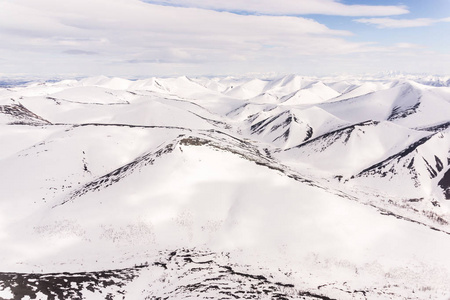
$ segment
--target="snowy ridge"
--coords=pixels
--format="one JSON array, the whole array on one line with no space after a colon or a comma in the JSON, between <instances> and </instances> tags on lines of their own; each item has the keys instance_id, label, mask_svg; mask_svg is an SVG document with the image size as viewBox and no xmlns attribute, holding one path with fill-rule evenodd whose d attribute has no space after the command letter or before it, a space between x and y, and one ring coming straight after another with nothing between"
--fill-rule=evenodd
<instances>
[{"instance_id":1,"label":"snowy ridge","mask_svg":"<svg viewBox=\"0 0 450 300\"><path fill-rule=\"evenodd\" d=\"M93 191L97 191L101 189L101 188L105 188L119 181L128 174L134 172L138 168L151 164L161 155L169 153L173 150L175 145L172 143L159 147L159 149L153 152L150 152L140 156L131 162L121 167L86 184L83 187L72 192L69 198L61 203L62 206L65 203L83 195L88 192Z\"/></svg>"},{"instance_id":2,"label":"snowy ridge","mask_svg":"<svg viewBox=\"0 0 450 300\"><path fill-rule=\"evenodd\" d=\"M37 124L35 125L44 124L50 124L50 122L33 113L21 104L4 105L0 105L0 112L2 117L9 117L10 121L9 124L31 124L29 125Z\"/></svg>"},{"instance_id":3,"label":"snowy ridge","mask_svg":"<svg viewBox=\"0 0 450 300\"><path fill-rule=\"evenodd\" d=\"M289 75L271 79L243 78L153 78L135 81L119 78L98 77L49 83L30 83L0 89L0 170L0 188L3 192L0 207L0 299L36 298L41 299L171 299L194 298L235 299L447 299L450 295L450 266L447 262L450 245L450 91L447 78L410 76L317 78Z\"/></svg>"}]
</instances>

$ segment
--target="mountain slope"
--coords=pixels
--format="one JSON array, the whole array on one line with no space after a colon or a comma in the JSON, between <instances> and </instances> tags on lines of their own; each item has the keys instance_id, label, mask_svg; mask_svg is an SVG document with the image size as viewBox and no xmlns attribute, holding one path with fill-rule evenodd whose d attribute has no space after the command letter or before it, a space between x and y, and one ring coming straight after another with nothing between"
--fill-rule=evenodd
<instances>
[{"instance_id":1,"label":"mountain slope","mask_svg":"<svg viewBox=\"0 0 450 300\"><path fill-rule=\"evenodd\" d=\"M287 293L309 292L311 298L343 296L332 289L318 290L317 286L335 281L343 285L342 275L353 286L365 286L358 280L360 272L373 280L383 279L386 273L373 268L377 264L392 271L391 260L417 267L421 271L429 270L420 265L426 262L428 268L437 268L446 253L445 246L450 240L437 232L430 234L425 227L382 215L368 206L362 206L325 190L280 175L279 171L254 163L252 159L261 159L252 148L239 148L246 144L222 135L199 137L179 137L177 142L161 147L164 151L150 163L139 162L127 168L117 169L117 174L127 174L120 180L114 180L109 184L100 177L93 182L105 182L100 186L85 185L89 193L63 193L60 199L70 199L55 206L50 203L19 224L13 223L24 240L16 241L11 237L3 239L2 254L13 245L20 246L6 261L22 260L20 269L38 264L45 271L79 270L90 271L123 268L148 261L158 253L154 250L207 247L216 253L229 252L241 248L239 254L229 254L240 267L243 261L252 262L262 258L271 269L281 261L288 262L293 266L309 266L306 282L300 284L294 279L305 275L303 271L297 271L286 284L294 280L297 291ZM202 281L207 275L188 268L182 276L186 283L179 282L178 295L188 295L197 290L189 288L191 275ZM234 265L227 267L213 266L212 257L201 260L205 262L201 267L221 268L240 274L257 274L249 278L242 275L244 282L254 279L270 278L258 271L237 271ZM429 247L412 247L417 241L407 236L399 242L398 235L404 231L422 235ZM436 256L418 261L415 257L420 253L428 253L437 241L443 246ZM177 268L166 275L168 280L173 281L182 269ZM409 290L408 286L400 284L399 288L403 293ZM333 266L332 270L319 264L325 261ZM184 254L180 259L191 257L194 262L200 259ZM402 282L394 274L390 282ZM33 245L33 253L26 251L28 245ZM131 297L133 290L125 289L126 295ZM372 237L367 237L366 232L371 227ZM414 275L406 269L400 269L410 276ZM254 249L264 249L255 256ZM233 280L222 277L229 285ZM419 284L419 281L409 281L410 285ZM212 191L221 191L212 197ZM5 268L12 270L14 263ZM327 281L319 281L325 275ZM76 196L67 198L63 194ZM356 274L354 265L359 266Z\"/></svg>"},{"instance_id":2,"label":"mountain slope","mask_svg":"<svg viewBox=\"0 0 450 300\"><path fill-rule=\"evenodd\" d=\"M450 245L450 89L443 84L448 78L408 76L393 77L305 77L290 75L282 77L259 79L240 77L210 78L155 78L136 80L102 77L0 88L0 262L0 299L36 298L41 299L167 299L195 298L234 299L247 298L280 299L446 299L450 293L450 266L447 262Z\"/></svg>"},{"instance_id":3,"label":"mountain slope","mask_svg":"<svg viewBox=\"0 0 450 300\"><path fill-rule=\"evenodd\" d=\"M388 189L394 194L398 185L401 184L405 189L402 194L408 195L407 191L412 192L420 188L422 195L428 198L442 200L448 197L443 198L443 191L437 188L437 181L443 179L445 172L449 169L450 147L450 132L448 128L446 130L424 137L403 150L372 166L360 172L357 176L375 178L383 180L384 189ZM445 189L444 179L443 184Z\"/></svg>"},{"instance_id":4,"label":"mountain slope","mask_svg":"<svg viewBox=\"0 0 450 300\"><path fill-rule=\"evenodd\" d=\"M329 132L310 141L288 149L280 156L283 161L288 160L294 160L298 162L310 162L313 167L329 171L336 175L343 175L348 177L359 172L366 167L370 166L396 152L402 150L411 143L416 141L421 138L430 134L426 132L419 132L398 126L389 122L368 121L366 122L350 125L331 132Z\"/></svg>"}]
</instances>

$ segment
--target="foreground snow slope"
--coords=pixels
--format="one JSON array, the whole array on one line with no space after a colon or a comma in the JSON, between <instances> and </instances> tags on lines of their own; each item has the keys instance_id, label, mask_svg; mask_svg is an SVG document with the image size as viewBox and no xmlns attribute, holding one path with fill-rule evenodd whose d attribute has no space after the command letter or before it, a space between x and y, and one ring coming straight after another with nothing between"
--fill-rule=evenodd
<instances>
[{"instance_id":1,"label":"foreground snow slope","mask_svg":"<svg viewBox=\"0 0 450 300\"><path fill-rule=\"evenodd\" d=\"M450 217L449 208L450 188L449 91L447 87L426 85L412 81L348 78L344 81L302 77L292 75L271 80L223 78L155 78L139 81L102 77L56 83L37 84L0 90L0 121L2 146L0 150L0 261L0 298L79 299L209 298L318 299L446 299L450 294Z\"/></svg>"}]
</instances>

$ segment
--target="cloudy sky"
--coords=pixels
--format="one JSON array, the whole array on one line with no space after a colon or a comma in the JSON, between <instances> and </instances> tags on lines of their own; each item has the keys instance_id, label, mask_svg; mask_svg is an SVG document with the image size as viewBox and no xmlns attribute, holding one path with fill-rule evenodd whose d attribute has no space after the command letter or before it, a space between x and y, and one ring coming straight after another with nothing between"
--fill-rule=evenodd
<instances>
[{"instance_id":1,"label":"cloudy sky","mask_svg":"<svg viewBox=\"0 0 450 300\"><path fill-rule=\"evenodd\" d=\"M413 73L450 74L450 0L407 0L401 1L377 0L65 0L0 0L0 75L4 76L20 74L34 76L87 76L96 75L119 76L131 78L157 76L188 75L218 75L252 73L295 73L305 75L351 74L372 73L391 70Z\"/></svg>"}]
</instances>

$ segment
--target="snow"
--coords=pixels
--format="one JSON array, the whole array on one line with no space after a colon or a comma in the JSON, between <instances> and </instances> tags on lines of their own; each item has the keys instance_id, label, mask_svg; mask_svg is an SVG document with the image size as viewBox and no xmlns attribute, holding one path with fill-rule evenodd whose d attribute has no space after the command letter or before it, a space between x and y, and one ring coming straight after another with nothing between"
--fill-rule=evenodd
<instances>
[{"instance_id":1,"label":"snow","mask_svg":"<svg viewBox=\"0 0 450 300\"><path fill-rule=\"evenodd\" d=\"M134 81L118 78L100 77L0 89L0 142L0 191L0 297L11 300L18 289L9 283L24 275L29 288L50 278L66 298L78 291L87 299L123 298L132 299L151 297L234 297L239 295L296 298L300 297L342 299L443 299L450 294L448 252L450 248L450 206L440 182L450 167L450 89L440 84L446 78L311 78L289 75L272 79L238 78L153 78ZM48 290L34 290L36 297L46 299Z\"/></svg>"},{"instance_id":2,"label":"snow","mask_svg":"<svg viewBox=\"0 0 450 300\"><path fill-rule=\"evenodd\" d=\"M268 81L264 81L259 79L253 79L241 85L232 88L226 92L226 95L229 96L240 99L247 99L255 97L263 92L264 89Z\"/></svg>"},{"instance_id":3,"label":"snow","mask_svg":"<svg viewBox=\"0 0 450 300\"><path fill-rule=\"evenodd\" d=\"M284 97L280 100L286 105L295 105L310 104L321 103L336 97L340 95L339 93L325 85L321 82L317 82L297 91L290 95Z\"/></svg>"}]
</instances>

